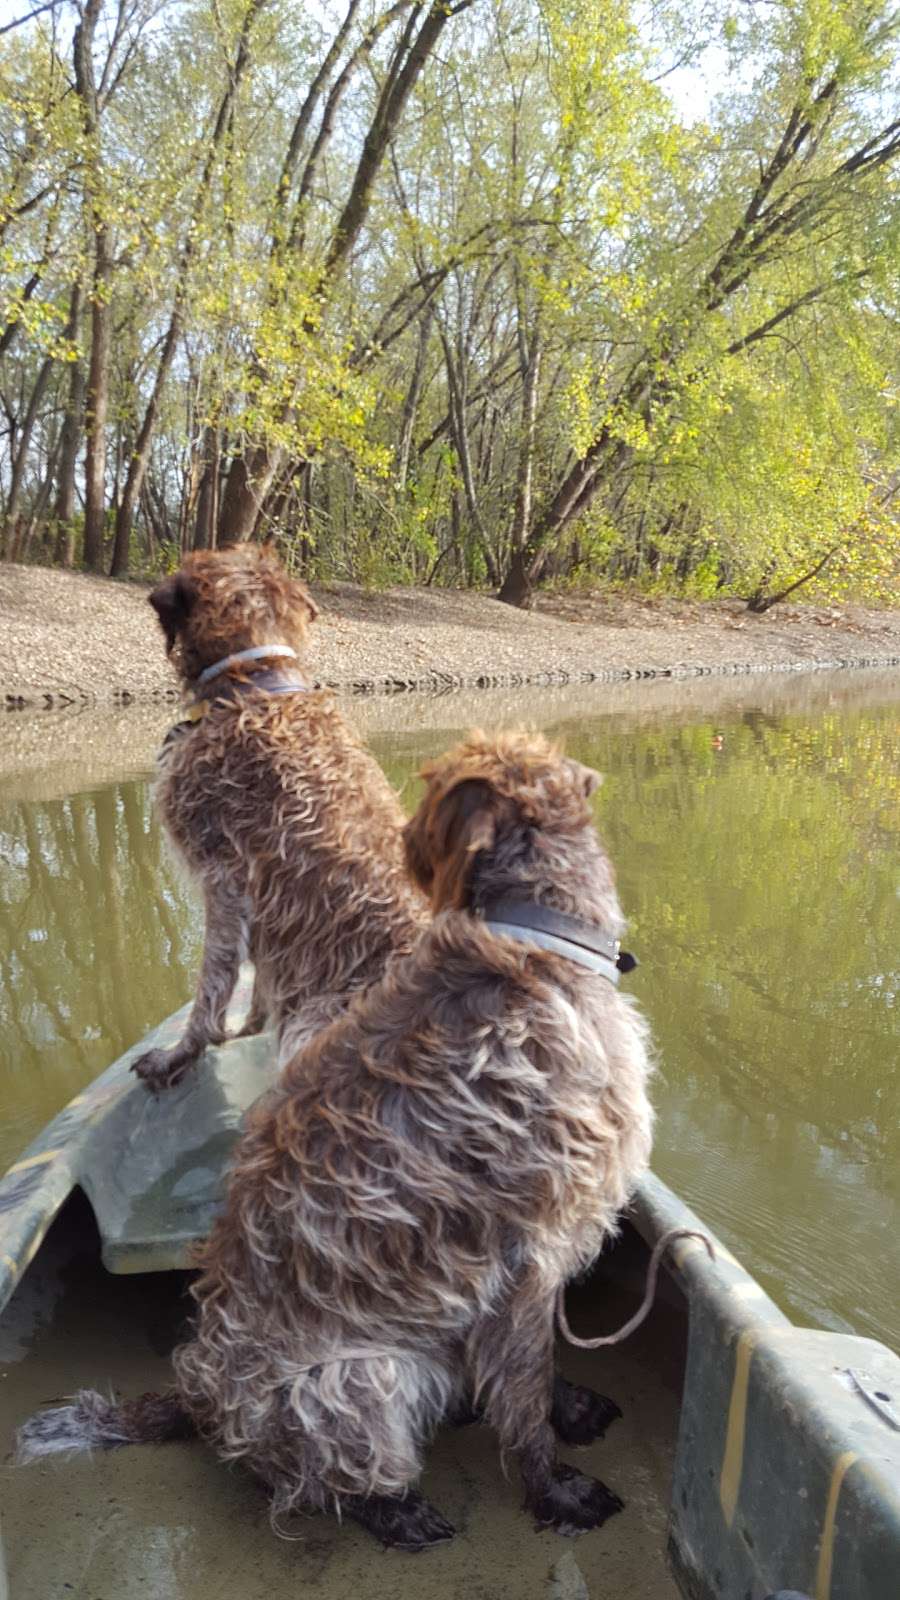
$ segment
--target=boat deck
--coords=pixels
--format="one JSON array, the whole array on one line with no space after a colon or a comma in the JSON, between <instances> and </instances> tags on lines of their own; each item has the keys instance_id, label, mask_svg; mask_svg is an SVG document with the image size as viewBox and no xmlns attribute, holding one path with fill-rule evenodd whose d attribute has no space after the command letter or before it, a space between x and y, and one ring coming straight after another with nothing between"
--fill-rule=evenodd
<instances>
[{"instance_id":1,"label":"boat deck","mask_svg":"<svg viewBox=\"0 0 900 1600\"><path fill-rule=\"evenodd\" d=\"M417 1556L382 1551L360 1530L325 1517L299 1519L286 1539L272 1533L265 1498L246 1474L225 1467L200 1443L126 1449L83 1459L2 1468L2 1530L12 1600L257 1600L312 1590L324 1600L618 1600L675 1600L677 1591L665 1560L670 1484L684 1365L686 1322L674 1295L660 1300L649 1323L624 1345L596 1353L565 1350L560 1359L566 1375L612 1395L625 1413L603 1441L587 1450L562 1453L622 1495L627 1508L601 1529L574 1541L535 1531L520 1506L520 1487L514 1468L505 1478L493 1434L485 1426L442 1431L429 1451L423 1488L459 1529L454 1543ZM96 1231L87 1205L77 1193L58 1219L0 1321L0 1437L5 1455L16 1426L37 1408L82 1386L111 1387L129 1395L167 1385L169 1353L188 1311L183 1273L110 1277L100 1264ZM615 1328L636 1306L642 1279L642 1249L632 1236L611 1256L607 1272L580 1291L569 1313L580 1332Z\"/></svg>"}]
</instances>

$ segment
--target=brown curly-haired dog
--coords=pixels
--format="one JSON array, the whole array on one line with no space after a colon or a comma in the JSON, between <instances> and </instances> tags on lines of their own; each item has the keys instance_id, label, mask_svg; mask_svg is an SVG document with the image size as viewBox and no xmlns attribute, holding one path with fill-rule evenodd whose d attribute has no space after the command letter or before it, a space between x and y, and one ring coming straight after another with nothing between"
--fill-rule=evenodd
<instances>
[{"instance_id":1,"label":"brown curly-haired dog","mask_svg":"<svg viewBox=\"0 0 900 1600\"><path fill-rule=\"evenodd\" d=\"M572 1534L597 1526L622 1504L602 1484L557 1461L555 1435L572 1444L598 1437L618 1410L608 1401L553 1377L554 1306L562 1284L592 1261L648 1160L651 1136L645 1027L634 1005L606 977L566 956L495 932L477 913L495 902L553 909L557 923L617 938L622 922L612 870L592 824L588 801L596 776L533 736L475 737L426 769L426 794L405 835L411 871L431 896L435 917L415 948L288 1065L276 1089L254 1109L236 1155L223 1214L203 1251L195 1337L175 1353L177 1392L116 1407L90 1391L25 1426L22 1455L177 1436L189 1417L225 1460L242 1460L268 1485L275 1512L330 1507L361 1522L384 1542L415 1550L451 1537L453 1529L416 1491L424 1442L442 1418L473 1401L523 1468L526 1504L541 1526Z\"/></svg>"},{"instance_id":2,"label":"brown curly-haired dog","mask_svg":"<svg viewBox=\"0 0 900 1600\"><path fill-rule=\"evenodd\" d=\"M210 1044L223 1041L226 1013L242 957L252 953L256 968L254 1000L244 1033L259 1031L268 1017L283 1043L287 1031L294 1045L332 1016L346 994L379 976L389 955L409 948L427 912L404 872L401 805L376 762L348 727L329 693L314 691L284 665L284 654L302 656L317 607L301 582L291 579L268 548L243 544L223 551L196 553L150 594L183 685L203 714L173 730L161 751L155 799L168 833L203 888L206 915L205 946L195 1003L184 1036L175 1048L150 1050L135 1063L135 1070L154 1090L174 1085ZM203 687L198 680L226 658L249 650L255 655L226 666Z\"/></svg>"}]
</instances>

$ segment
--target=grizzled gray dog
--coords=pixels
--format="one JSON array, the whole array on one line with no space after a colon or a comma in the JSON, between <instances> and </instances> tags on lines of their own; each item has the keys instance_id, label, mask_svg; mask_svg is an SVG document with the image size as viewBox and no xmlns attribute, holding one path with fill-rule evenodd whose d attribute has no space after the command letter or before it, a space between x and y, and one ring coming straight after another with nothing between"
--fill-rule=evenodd
<instances>
[{"instance_id":1,"label":"grizzled gray dog","mask_svg":"<svg viewBox=\"0 0 900 1600\"><path fill-rule=\"evenodd\" d=\"M440 1420L476 1405L522 1468L526 1505L539 1525L570 1534L596 1527L622 1503L601 1484L557 1460L556 1440L580 1444L601 1435L617 1407L553 1376L554 1310L563 1284L593 1261L648 1161L651 1141L646 1030L635 1004L615 987L617 940L623 924L611 866L595 831L588 802L597 776L534 736L474 737L425 769L426 793L405 834L408 864L435 913L414 948L288 1064L278 1084L253 1110L235 1156L224 1209L202 1253L194 1337L176 1352L173 1393L116 1405L89 1391L25 1424L22 1455L180 1437L196 1429L225 1460L244 1462L268 1488L275 1516L294 1510L332 1510L355 1519L385 1543L416 1550L452 1537L453 1529L416 1489L424 1445Z\"/></svg>"}]
</instances>

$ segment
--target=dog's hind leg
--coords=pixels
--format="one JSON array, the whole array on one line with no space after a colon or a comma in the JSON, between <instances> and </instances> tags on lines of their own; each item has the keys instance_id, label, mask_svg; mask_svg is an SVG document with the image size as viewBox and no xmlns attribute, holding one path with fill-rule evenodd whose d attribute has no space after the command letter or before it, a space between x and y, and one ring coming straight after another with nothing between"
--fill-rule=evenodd
<instances>
[{"instance_id":1,"label":"dog's hind leg","mask_svg":"<svg viewBox=\"0 0 900 1600\"><path fill-rule=\"evenodd\" d=\"M323 1487L305 1498L325 1505L337 1489L338 1512L360 1524L384 1545L412 1552L451 1540L456 1530L414 1487L421 1470L422 1447L445 1412L455 1382L444 1363L420 1353L399 1352L358 1356L323 1365L310 1386L294 1393L293 1408L319 1457L313 1473ZM276 1487L273 1504L277 1515L280 1496Z\"/></svg>"},{"instance_id":2,"label":"dog's hind leg","mask_svg":"<svg viewBox=\"0 0 900 1600\"><path fill-rule=\"evenodd\" d=\"M205 884L206 923L202 964L194 1003L185 1033L177 1045L168 1049L158 1048L145 1053L132 1064L132 1069L153 1092L175 1086L209 1046L224 1041L227 1008L235 988L241 959L246 955L247 931L244 897L230 883Z\"/></svg>"},{"instance_id":3,"label":"dog's hind leg","mask_svg":"<svg viewBox=\"0 0 900 1600\"><path fill-rule=\"evenodd\" d=\"M558 1374L554 1380L551 1413L551 1423L559 1441L570 1446L586 1446L604 1437L610 1425L622 1416L621 1408L612 1400L585 1386L575 1384ZM462 1398L450 1407L444 1420L450 1427L461 1428L485 1422L484 1408L473 1404L469 1398Z\"/></svg>"},{"instance_id":4,"label":"dog's hind leg","mask_svg":"<svg viewBox=\"0 0 900 1600\"><path fill-rule=\"evenodd\" d=\"M564 1535L575 1535L601 1526L609 1516L622 1509L622 1500L598 1480L592 1479L557 1459L554 1414L560 1420L559 1405L554 1406L553 1335L555 1289L525 1278L498 1312L479 1321L469 1337L469 1358L478 1398L484 1404L486 1420L497 1429L502 1449L517 1455L523 1476L526 1508L534 1514L537 1528L551 1528Z\"/></svg>"},{"instance_id":5,"label":"dog's hind leg","mask_svg":"<svg viewBox=\"0 0 900 1600\"><path fill-rule=\"evenodd\" d=\"M574 1384L558 1374L554 1380L551 1414L551 1423L559 1439L565 1444L572 1446L587 1445L603 1437L611 1424L622 1416L621 1409L614 1401L584 1386Z\"/></svg>"},{"instance_id":6,"label":"dog's hind leg","mask_svg":"<svg viewBox=\"0 0 900 1600\"><path fill-rule=\"evenodd\" d=\"M258 969L254 974L254 981L250 1006L244 1023L232 1036L236 1038L253 1037L265 1030L269 1016L269 1006Z\"/></svg>"},{"instance_id":7,"label":"dog's hind leg","mask_svg":"<svg viewBox=\"0 0 900 1600\"><path fill-rule=\"evenodd\" d=\"M417 1552L452 1540L456 1531L452 1524L415 1489L409 1489L403 1497L378 1495L345 1497L341 1502L342 1513L361 1525L385 1546L412 1552Z\"/></svg>"}]
</instances>

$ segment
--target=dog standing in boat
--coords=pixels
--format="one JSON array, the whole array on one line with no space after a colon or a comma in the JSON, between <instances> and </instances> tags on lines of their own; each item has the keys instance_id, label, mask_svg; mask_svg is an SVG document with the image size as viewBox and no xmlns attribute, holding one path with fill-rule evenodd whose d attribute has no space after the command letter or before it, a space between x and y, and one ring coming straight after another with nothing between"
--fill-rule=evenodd
<instances>
[{"instance_id":1,"label":"dog standing in boat","mask_svg":"<svg viewBox=\"0 0 900 1600\"><path fill-rule=\"evenodd\" d=\"M407 859L435 914L414 948L287 1065L277 1086L252 1110L231 1171L226 1206L201 1254L195 1337L175 1353L176 1392L115 1405L90 1392L29 1422L21 1435L22 1456L183 1436L192 1425L229 1461L242 1461L267 1485L276 1519L291 1511L331 1510L359 1521L384 1543L413 1551L448 1539L454 1529L416 1490L424 1444L438 1423L475 1405L522 1468L526 1505L539 1526L572 1535L600 1525L622 1503L599 1482L558 1461L555 1443L583 1444L601 1435L618 1409L602 1397L553 1377L554 1318L561 1287L594 1259L648 1161L651 1141L646 1030L634 1003L615 988L617 944L622 922L611 866L593 827L588 801L597 777L536 736L475 737L425 769L426 795L406 831Z\"/></svg>"},{"instance_id":2,"label":"dog standing in boat","mask_svg":"<svg viewBox=\"0 0 900 1600\"><path fill-rule=\"evenodd\" d=\"M191 698L187 719L171 731L161 751L155 799L168 834L203 889L206 916L204 954L194 1005L184 1036L174 1048L150 1050L135 1063L135 1071L155 1091L175 1085L209 1045L223 1041L226 1013L242 958L251 953L256 969L254 1000L243 1033L259 1032L268 1020L288 1050L333 1015L350 992L379 977L389 956L410 948L427 909L405 873L401 829L406 817L378 764L344 722L330 694L313 690L296 669L318 608L302 584L290 578L267 548L245 545L218 552L197 552L149 595L185 691Z\"/></svg>"}]
</instances>

